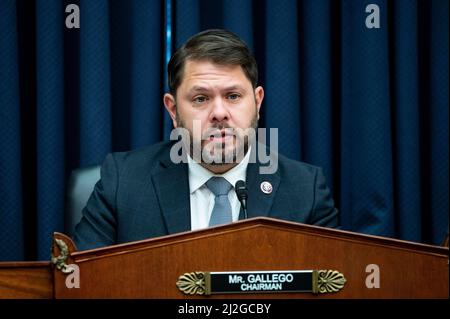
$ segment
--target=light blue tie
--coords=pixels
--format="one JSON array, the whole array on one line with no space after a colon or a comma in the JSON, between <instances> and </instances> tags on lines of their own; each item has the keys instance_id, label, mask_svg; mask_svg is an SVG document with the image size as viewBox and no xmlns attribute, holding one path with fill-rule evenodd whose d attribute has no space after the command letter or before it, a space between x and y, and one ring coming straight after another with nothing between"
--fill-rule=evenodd
<instances>
[{"instance_id":1,"label":"light blue tie","mask_svg":"<svg viewBox=\"0 0 450 319\"><path fill-rule=\"evenodd\" d=\"M232 186L225 178L221 177L213 177L207 181L206 184L208 188L215 196L215 204L209 222L209 226L213 226L221 224L232 223L232 211L230 203L228 197L228 193L232 187Z\"/></svg>"}]
</instances>

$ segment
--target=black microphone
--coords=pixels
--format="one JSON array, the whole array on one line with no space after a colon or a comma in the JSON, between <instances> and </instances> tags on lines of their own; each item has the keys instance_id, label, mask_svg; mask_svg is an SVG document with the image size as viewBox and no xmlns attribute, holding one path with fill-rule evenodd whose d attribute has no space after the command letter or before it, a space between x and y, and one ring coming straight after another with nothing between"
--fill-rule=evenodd
<instances>
[{"instance_id":1,"label":"black microphone","mask_svg":"<svg viewBox=\"0 0 450 319\"><path fill-rule=\"evenodd\" d=\"M244 219L247 219L247 203L246 203L248 196L248 191L246 185L246 183L242 180L240 180L236 182L235 187L235 191L243 209L244 215Z\"/></svg>"}]
</instances>

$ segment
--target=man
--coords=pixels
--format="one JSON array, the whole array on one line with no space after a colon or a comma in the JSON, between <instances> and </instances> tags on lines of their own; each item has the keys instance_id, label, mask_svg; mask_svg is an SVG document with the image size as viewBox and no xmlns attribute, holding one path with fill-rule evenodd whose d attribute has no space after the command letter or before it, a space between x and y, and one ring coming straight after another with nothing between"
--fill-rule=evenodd
<instances>
[{"instance_id":1,"label":"man","mask_svg":"<svg viewBox=\"0 0 450 319\"><path fill-rule=\"evenodd\" d=\"M265 147L255 143L246 132L256 128L264 95L263 87L257 85L258 73L256 63L247 46L233 33L222 30L207 30L194 36L175 52L168 66L170 93L164 94L164 104L171 117L174 127L187 133L187 141L162 143L130 152L109 154L101 168L101 179L97 184L83 212L83 218L76 228L74 237L77 247L81 250L204 228L229 223L245 217L234 188L238 180L245 181L248 190L247 217L265 216L328 227L338 227L338 215L321 169L307 164L294 161L277 154L271 154L271 161L267 168L270 174L262 174L262 163L257 150ZM176 159L180 152L182 161Z\"/></svg>"}]
</instances>

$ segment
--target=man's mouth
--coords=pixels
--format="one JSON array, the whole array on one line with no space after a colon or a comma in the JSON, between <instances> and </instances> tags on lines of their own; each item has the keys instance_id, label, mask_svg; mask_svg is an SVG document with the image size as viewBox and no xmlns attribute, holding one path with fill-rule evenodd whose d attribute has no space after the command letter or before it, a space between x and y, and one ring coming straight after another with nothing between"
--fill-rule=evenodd
<instances>
[{"instance_id":1,"label":"man's mouth","mask_svg":"<svg viewBox=\"0 0 450 319\"><path fill-rule=\"evenodd\" d=\"M224 142L230 139L234 136L232 128L225 128L227 129L217 130L213 130L206 133L206 138L203 139L206 140L214 142Z\"/></svg>"},{"instance_id":2,"label":"man's mouth","mask_svg":"<svg viewBox=\"0 0 450 319\"><path fill-rule=\"evenodd\" d=\"M230 132L222 131L221 130L220 134L213 134L209 136L209 140L215 142L219 142L223 143L233 137L233 135L231 132L231 130L226 130Z\"/></svg>"}]
</instances>

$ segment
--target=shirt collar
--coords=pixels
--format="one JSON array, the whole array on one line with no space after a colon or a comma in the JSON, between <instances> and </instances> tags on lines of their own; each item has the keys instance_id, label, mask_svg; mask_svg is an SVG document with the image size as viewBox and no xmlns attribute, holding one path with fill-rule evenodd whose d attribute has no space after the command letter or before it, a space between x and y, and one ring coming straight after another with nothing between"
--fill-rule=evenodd
<instances>
[{"instance_id":1,"label":"shirt collar","mask_svg":"<svg viewBox=\"0 0 450 319\"><path fill-rule=\"evenodd\" d=\"M225 178L230 184L234 186L238 180L246 181L246 171L249 161L251 150L250 146L248 150L242 161L237 165L228 171L222 174L215 174L205 168L198 163L193 160L189 154L188 155L189 186L191 194L204 185L211 177L218 176Z\"/></svg>"}]
</instances>

